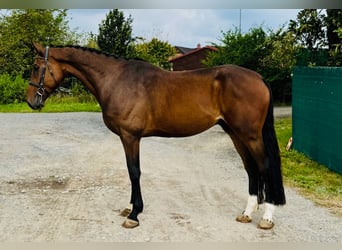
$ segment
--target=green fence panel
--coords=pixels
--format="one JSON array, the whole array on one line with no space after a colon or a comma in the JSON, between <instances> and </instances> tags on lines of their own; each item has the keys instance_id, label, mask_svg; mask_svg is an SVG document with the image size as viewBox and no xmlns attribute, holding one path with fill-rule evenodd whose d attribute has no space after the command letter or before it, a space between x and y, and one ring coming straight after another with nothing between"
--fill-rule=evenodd
<instances>
[{"instance_id":1,"label":"green fence panel","mask_svg":"<svg viewBox=\"0 0 342 250\"><path fill-rule=\"evenodd\" d=\"M342 174L342 68L330 67L296 67L293 74L292 95L293 146L297 151L302 152L312 158L312 159L325 165L330 169Z\"/></svg>"}]
</instances>

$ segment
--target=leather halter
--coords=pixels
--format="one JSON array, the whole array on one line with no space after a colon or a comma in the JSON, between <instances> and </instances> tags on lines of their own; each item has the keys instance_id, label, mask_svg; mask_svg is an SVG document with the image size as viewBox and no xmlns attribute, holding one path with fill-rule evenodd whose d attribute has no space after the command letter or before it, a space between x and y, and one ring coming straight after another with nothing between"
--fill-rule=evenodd
<instances>
[{"instance_id":1,"label":"leather halter","mask_svg":"<svg viewBox=\"0 0 342 250\"><path fill-rule=\"evenodd\" d=\"M43 102L43 96L45 92L49 95L52 93L48 91L47 91L44 85L44 82L46 70L47 69L54 80L56 84L57 82L51 68L50 67L48 63L49 50L49 46L46 46L44 60L44 65L41 71L41 73L39 83L37 83L30 81L28 84L37 88L36 96L37 95L39 99L39 106L42 106Z\"/></svg>"}]
</instances>

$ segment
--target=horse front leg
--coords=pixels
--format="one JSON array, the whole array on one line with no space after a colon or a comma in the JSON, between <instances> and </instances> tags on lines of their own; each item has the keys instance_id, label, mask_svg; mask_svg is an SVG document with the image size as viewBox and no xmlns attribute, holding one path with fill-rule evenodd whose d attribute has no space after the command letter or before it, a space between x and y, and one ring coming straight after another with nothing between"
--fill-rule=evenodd
<instances>
[{"instance_id":1,"label":"horse front leg","mask_svg":"<svg viewBox=\"0 0 342 250\"><path fill-rule=\"evenodd\" d=\"M139 221L137 217L139 213L143 212L143 202L141 193L140 182L140 174L141 176L140 165L139 154L140 138L129 134L125 134L120 137L124 147L129 175L131 183L131 198L130 203L133 205L132 210L125 221L122 226L126 228L133 228L139 225Z\"/></svg>"}]
</instances>

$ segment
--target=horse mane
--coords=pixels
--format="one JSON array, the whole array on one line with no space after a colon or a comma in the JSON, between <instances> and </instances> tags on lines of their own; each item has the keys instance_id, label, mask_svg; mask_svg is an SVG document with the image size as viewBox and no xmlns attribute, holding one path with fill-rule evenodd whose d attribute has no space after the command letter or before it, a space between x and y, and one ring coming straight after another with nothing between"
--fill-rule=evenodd
<instances>
[{"instance_id":1,"label":"horse mane","mask_svg":"<svg viewBox=\"0 0 342 250\"><path fill-rule=\"evenodd\" d=\"M135 58L137 57L131 58L121 57L114 54L113 54L103 51L93 48L85 47L77 45L61 45L59 46L54 46L50 48L70 48L84 51L97 54L100 55L105 55L103 56L111 57L115 59L133 60L143 61L146 62L146 60L139 58Z\"/></svg>"}]
</instances>

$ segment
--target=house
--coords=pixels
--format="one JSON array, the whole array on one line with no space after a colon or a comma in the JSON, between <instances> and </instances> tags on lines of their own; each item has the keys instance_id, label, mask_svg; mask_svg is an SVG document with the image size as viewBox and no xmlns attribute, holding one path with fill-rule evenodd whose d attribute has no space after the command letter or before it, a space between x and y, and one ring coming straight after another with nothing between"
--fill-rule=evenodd
<instances>
[{"instance_id":1,"label":"house","mask_svg":"<svg viewBox=\"0 0 342 250\"><path fill-rule=\"evenodd\" d=\"M199 43L196 48L188 48L177 46L175 47L178 53L174 56L168 60L172 65L172 70L176 71L189 70L201 68L205 67L205 66L202 62L203 60L207 58L208 54L213 51L217 51L217 48L210 46L201 47Z\"/></svg>"}]
</instances>

